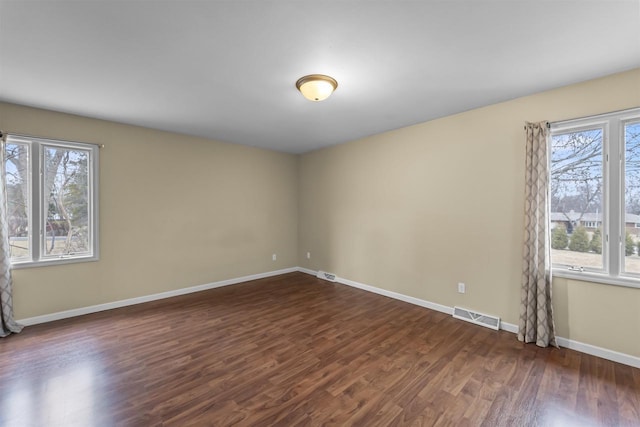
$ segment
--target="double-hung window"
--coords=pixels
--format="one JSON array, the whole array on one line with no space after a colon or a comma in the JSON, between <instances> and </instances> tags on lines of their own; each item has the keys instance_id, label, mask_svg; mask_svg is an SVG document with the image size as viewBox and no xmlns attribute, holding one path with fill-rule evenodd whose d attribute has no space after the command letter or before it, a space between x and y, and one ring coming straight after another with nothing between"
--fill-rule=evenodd
<instances>
[{"instance_id":1,"label":"double-hung window","mask_svg":"<svg viewBox=\"0 0 640 427\"><path fill-rule=\"evenodd\" d=\"M14 267L42 265L97 260L98 254L98 149L96 145L12 135L8 135L4 144L5 156L4 169L7 200L7 218L11 260Z\"/></svg>"},{"instance_id":2,"label":"double-hung window","mask_svg":"<svg viewBox=\"0 0 640 427\"><path fill-rule=\"evenodd\" d=\"M552 260L555 275L573 278L627 286L640 287L640 230L636 226L640 221L640 108L552 124L550 138L550 207Z\"/></svg>"}]
</instances>

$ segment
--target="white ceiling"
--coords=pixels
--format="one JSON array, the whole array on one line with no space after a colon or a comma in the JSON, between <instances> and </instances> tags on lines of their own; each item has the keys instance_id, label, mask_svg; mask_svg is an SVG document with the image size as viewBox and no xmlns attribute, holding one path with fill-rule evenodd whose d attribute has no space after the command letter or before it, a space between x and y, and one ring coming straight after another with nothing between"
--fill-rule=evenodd
<instances>
[{"instance_id":1,"label":"white ceiling","mask_svg":"<svg viewBox=\"0 0 640 427\"><path fill-rule=\"evenodd\" d=\"M565 1L483 0L453 1L323 1L319 0L195 1L68 1L0 0L0 100L209 138L296 153L300 153L513 98L633 68L640 67L640 0ZM297 78L310 73L330 74L340 83L336 92L325 102L315 103L306 100L294 89Z\"/></svg>"}]
</instances>

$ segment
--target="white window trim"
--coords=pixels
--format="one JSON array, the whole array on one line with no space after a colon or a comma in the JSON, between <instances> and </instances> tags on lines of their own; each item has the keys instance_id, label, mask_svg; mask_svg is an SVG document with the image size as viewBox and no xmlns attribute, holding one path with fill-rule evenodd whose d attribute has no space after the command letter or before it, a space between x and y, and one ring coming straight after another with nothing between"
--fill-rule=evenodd
<instances>
[{"instance_id":1,"label":"white window trim","mask_svg":"<svg viewBox=\"0 0 640 427\"><path fill-rule=\"evenodd\" d=\"M634 288L640 288L640 274L623 273L624 256L622 256L622 248L625 243L626 221L624 209L620 209L624 200L623 175L619 172L623 170L625 160L622 137L625 124L630 121L637 121L640 116L640 107L627 110L619 111L593 116L551 123L548 144L549 153L551 153L551 138L552 134L602 126L603 130L603 187L606 191L603 203L603 214L602 218L603 234L603 270L587 270L577 271L566 265L552 265L552 274L556 277ZM609 218L618 218L610 222ZM551 159L549 154L549 171ZM612 120L615 125L610 127Z\"/></svg>"},{"instance_id":2,"label":"white window trim","mask_svg":"<svg viewBox=\"0 0 640 427\"><path fill-rule=\"evenodd\" d=\"M608 274L588 271L580 272L582 271L575 271L569 270L565 267L554 266L552 275L555 277L559 277L573 280L619 286L640 289L640 284L637 279L631 279L624 276L613 277Z\"/></svg>"},{"instance_id":3,"label":"white window trim","mask_svg":"<svg viewBox=\"0 0 640 427\"><path fill-rule=\"evenodd\" d=\"M29 198L31 202L31 208L29 214L29 230L28 237L31 249L31 260L11 261L12 269L17 269L97 261L99 260L99 185L99 145L72 141L50 139L25 135L9 133L5 142L27 142L29 147L29 166L31 170L29 188ZM91 203L89 204L90 216L92 223L91 240L92 254L84 256L74 256L44 257L40 255L44 252L44 239L40 237L43 228L45 200L46 196L41 190L44 186L44 175L42 171L44 152L44 146L54 146L80 149L89 151L90 157L88 164L88 177L91 190Z\"/></svg>"}]
</instances>

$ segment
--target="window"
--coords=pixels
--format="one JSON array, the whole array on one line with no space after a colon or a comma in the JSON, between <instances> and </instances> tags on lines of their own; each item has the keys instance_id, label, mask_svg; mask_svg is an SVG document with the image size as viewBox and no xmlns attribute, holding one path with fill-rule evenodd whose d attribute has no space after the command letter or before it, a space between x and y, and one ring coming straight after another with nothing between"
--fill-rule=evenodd
<instances>
[{"instance_id":1,"label":"window","mask_svg":"<svg viewBox=\"0 0 640 427\"><path fill-rule=\"evenodd\" d=\"M11 260L14 266L26 266L96 260L98 256L97 213L97 181L98 149L96 145L67 142L12 135L8 135L5 144L5 170L7 197L7 214Z\"/></svg>"},{"instance_id":2,"label":"window","mask_svg":"<svg viewBox=\"0 0 640 427\"><path fill-rule=\"evenodd\" d=\"M552 124L550 142L551 247L555 275L640 287L640 235L636 229L640 219L640 108L626 111Z\"/></svg>"}]
</instances>

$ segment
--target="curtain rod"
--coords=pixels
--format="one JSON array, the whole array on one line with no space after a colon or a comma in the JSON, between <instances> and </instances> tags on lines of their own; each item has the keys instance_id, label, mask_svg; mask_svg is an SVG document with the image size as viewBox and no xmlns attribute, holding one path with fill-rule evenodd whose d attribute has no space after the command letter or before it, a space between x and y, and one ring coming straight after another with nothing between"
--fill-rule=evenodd
<instances>
[{"instance_id":1,"label":"curtain rod","mask_svg":"<svg viewBox=\"0 0 640 427\"><path fill-rule=\"evenodd\" d=\"M547 121L545 122L546 124L546 126L549 130L551 127L551 123ZM524 128L526 131L527 126L525 123Z\"/></svg>"},{"instance_id":2,"label":"curtain rod","mask_svg":"<svg viewBox=\"0 0 640 427\"><path fill-rule=\"evenodd\" d=\"M71 143L93 145L97 146L99 148L105 148L105 145L96 143L84 142L72 141L59 139L53 140L50 138L42 137L31 135L8 132L0 130L0 139L5 142L8 135L13 135L19 137L36 139L45 140L65 142Z\"/></svg>"}]
</instances>

